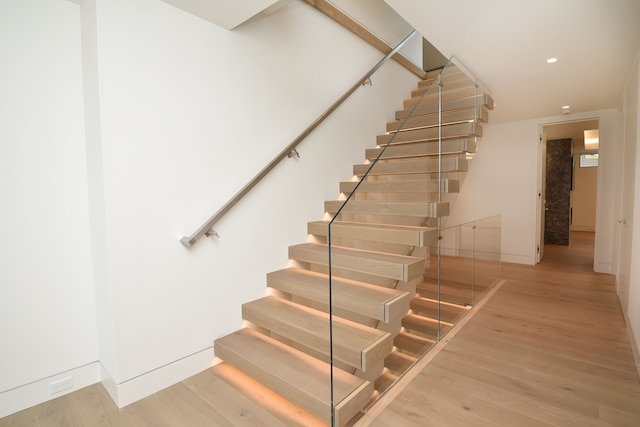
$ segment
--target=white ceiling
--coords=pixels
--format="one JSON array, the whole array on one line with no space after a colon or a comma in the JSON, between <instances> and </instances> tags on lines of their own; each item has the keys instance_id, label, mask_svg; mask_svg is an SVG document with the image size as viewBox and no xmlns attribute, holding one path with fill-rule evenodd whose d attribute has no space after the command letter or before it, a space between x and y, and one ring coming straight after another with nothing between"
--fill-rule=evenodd
<instances>
[{"instance_id":1,"label":"white ceiling","mask_svg":"<svg viewBox=\"0 0 640 427\"><path fill-rule=\"evenodd\" d=\"M249 20L259 14L264 13L268 13L288 3L291 0L245 0L232 2L228 0L161 0L189 13L198 16L223 28L230 30Z\"/></svg>"},{"instance_id":2,"label":"white ceiling","mask_svg":"<svg viewBox=\"0 0 640 427\"><path fill-rule=\"evenodd\" d=\"M570 105L572 113L618 107L627 77L640 46L640 0L484 0L480 1L458 0L384 0L447 57L454 55L472 71L488 89L497 105L491 115L491 123L559 115L563 105ZM558 63L546 64L546 58L557 57Z\"/></svg>"},{"instance_id":3,"label":"white ceiling","mask_svg":"<svg viewBox=\"0 0 640 427\"><path fill-rule=\"evenodd\" d=\"M562 114L562 106L569 104L573 113L618 107L627 77L640 45L640 0L384 0L447 57L454 55L482 82L494 99L496 106L491 115L491 123L551 116ZM271 9L280 7L291 0L245 0L238 2L223 0L162 0L229 29ZM546 64L546 58L557 57L558 63Z\"/></svg>"}]
</instances>

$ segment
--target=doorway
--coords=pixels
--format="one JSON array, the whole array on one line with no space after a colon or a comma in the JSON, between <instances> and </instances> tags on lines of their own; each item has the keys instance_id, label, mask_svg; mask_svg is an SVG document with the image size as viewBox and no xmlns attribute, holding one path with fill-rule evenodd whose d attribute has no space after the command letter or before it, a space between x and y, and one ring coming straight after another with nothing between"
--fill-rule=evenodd
<instances>
[{"instance_id":1,"label":"doorway","mask_svg":"<svg viewBox=\"0 0 640 427\"><path fill-rule=\"evenodd\" d=\"M540 126L539 173L538 196L538 226L537 263L541 262L544 256L544 244L568 246L572 231L583 231L595 233L597 150L585 148L584 131L599 129L599 119L588 119L577 121L553 123ZM580 165L580 159L586 155L596 159L595 168L588 170ZM556 158L547 163L547 157Z\"/></svg>"}]
</instances>

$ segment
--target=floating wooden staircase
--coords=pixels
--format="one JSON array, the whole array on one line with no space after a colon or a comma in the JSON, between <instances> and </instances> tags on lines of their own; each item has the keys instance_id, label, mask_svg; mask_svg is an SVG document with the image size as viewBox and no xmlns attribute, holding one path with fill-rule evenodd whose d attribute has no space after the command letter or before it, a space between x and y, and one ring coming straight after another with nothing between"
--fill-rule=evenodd
<instances>
[{"instance_id":1,"label":"floating wooden staircase","mask_svg":"<svg viewBox=\"0 0 640 427\"><path fill-rule=\"evenodd\" d=\"M215 353L217 357L276 392L326 423L331 423L333 403L335 425L345 425L362 411L453 324L466 308L453 304L443 305L433 300L424 276L429 262L429 247L438 242L439 232L432 224L449 213L449 207L469 166L468 154L473 153L493 103L489 95L477 93L476 86L461 72L453 67L444 71L443 94L426 93L436 80L438 73L430 72L396 114L396 120L387 124L387 133L377 137L378 147L366 150L366 163L354 166L354 175L366 178L361 182L341 182L340 192L351 198L345 206L343 200L326 201L323 209L335 219L331 226L327 220L308 222L307 229L314 240L289 247L289 258L294 266L267 274L266 282L271 295L242 305L246 328L216 340ZM333 364L334 393L332 401L330 360ZM443 104L439 114L438 101L441 97ZM439 324L434 315L446 320Z\"/></svg>"}]
</instances>

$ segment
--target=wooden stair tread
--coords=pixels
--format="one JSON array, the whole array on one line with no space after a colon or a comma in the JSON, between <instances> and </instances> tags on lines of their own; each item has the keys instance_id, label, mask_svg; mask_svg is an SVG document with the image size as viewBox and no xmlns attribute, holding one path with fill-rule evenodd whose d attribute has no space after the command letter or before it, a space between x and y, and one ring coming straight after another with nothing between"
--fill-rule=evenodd
<instances>
[{"instance_id":1,"label":"wooden stair tread","mask_svg":"<svg viewBox=\"0 0 640 427\"><path fill-rule=\"evenodd\" d=\"M398 375L396 375L387 370L386 370L381 376L377 378L374 384L375 389L377 392L382 393L395 383L398 378Z\"/></svg>"},{"instance_id":2,"label":"wooden stair tread","mask_svg":"<svg viewBox=\"0 0 640 427\"><path fill-rule=\"evenodd\" d=\"M437 319L439 314L440 319L453 324L456 321L469 311L468 307L462 305L449 303L444 301L439 302L433 299L421 297L417 297L411 300L411 308L414 313L431 317Z\"/></svg>"},{"instance_id":3,"label":"wooden stair tread","mask_svg":"<svg viewBox=\"0 0 640 427\"><path fill-rule=\"evenodd\" d=\"M414 91L432 91L437 90L438 82L438 75L434 75L434 76L426 78L423 80L419 81L415 89L411 90ZM464 74L460 73L459 74L446 76L451 83L456 82L462 81L466 82L469 80Z\"/></svg>"},{"instance_id":4,"label":"wooden stair tread","mask_svg":"<svg viewBox=\"0 0 640 427\"><path fill-rule=\"evenodd\" d=\"M437 242L438 238L438 230L434 227L423 227L399 225L362 223L338 221L334 221L331 227L331 233L334 237L391 243L422 247L428 246ZM328 236L328 221L317 221L308 223L308 233L323 236Z\"/></svg>"},{"instance_id":5,"label":"wooden stair tread","mask_svg":"<svg viewBox=\"0 0 640 427\"><path fill-rule=\"evenodd\" d=\"M395 115L396 120L400 120L410 115L415 116L426 114L432 114L437 112L441 109L443 111L455 110L463 108L475 108L479 106L483 106L489 110L493 109L494 101L487 93L475 96L467 97L445 101L440 106L438 103L427 105L421 105L413 109L408 109L397 111Z\"/></svg>"},{"instance_id":6,"label":"wooden stair tread","mask_svg":"<svg viewBox=\"0 0 640 427\"><path fill-rule=\"evenodd\" d=\"M423 192L430 193L437 193L439 188L444 193L455 193L459 191L460 186L458 180L448 179L443 179L439 186L437 179L414 179L412 180L387 180L383 181L373 180L364 180L358 187L358 193L419 193ZM340 193L349 194L353 192L358 182L352 181L340 183Z\"/></svg>"},{"instance_id":7,"label":"wooden stair tread","mask_svg":"<svg viewBox=\"0 0 640 427\"><path fill-rule=\"evenodd\" d=\"M385 360L385 367L391 371L398 374L402 374L412 366L415 362L416 358L405 354L400 352L395 351L388 356Z\"/></svg>"},{"instance_id":8,"label":"wooden stair tread","mask_svg":"<svg viewBox=\"0 0 640 427\"><path fill-rule=\"evenodd\" d=\"M399 349L403 351L407 351L419 356L423 354L437 342L434 340L423 337L405 332L402 332L395 337L394 338L394 345Z\"/></svg>"},{"instance_id":9,"label":"wooden stair tread","mask_svg":"<svg viewBox=\"0 0 640 427\"><path fill-rule=\"evenodd\" d=\"M422 276L425 268L425 258L398 255L336 246L332 246L332 263L335 267L344 269L407 282ZM305 243L289 247L289 258L320 265L328 266L328 246L314 243Z\"/></svg>"},{"instance_id":10,"label":"wooden stair tread","mask_svg":"<svg viewBox=\"0 0 640 427\"><path fill-rule=\"evenodd\" d=\"M403 319L402 324L406 329L416 332L419 332L428 336L436 338L438 337L438 323L440 323L440 335L444 335L453 325L451 323L443 321L438 322L438 320L415 314L409 314Z\"/></svg>"},{"instance_id":11,"label":"wooden stair tread","mask_svg":"<svg viewBox=\"0 0 640 427\"><path fill-rule=\"evenodd\" d=\"M373 160L377 158L384 159L401 158L425 156L435 156L441 153L445 155L453 153L476 153L476 144L473 138L464 138L462 139L452 139L442 140L440 145L438 141L421 141L402 144L392 144L386 147L383 146L366 150L365 155L366 159Z\"/></svg>"},{"instance_id":12,"label":"wooden stair tread","mask_svg":"<svg viewBox=\"0 0 640 427\"><path fill-rule=\"evenodd\" d=\"M401 132L413 129L435 126L442 120L442 124L465 122L472 120L479 123L484 123L488 122L488 110L482 106L470 105L472 106L442 112L441 119L438 111L411 116L409 119L398 120L386 123L386 128L388 132L399 131Z\"/></svg>"},{"instance_id":13,"label":"wooden stair tread","mask_svg":"<svg viewBox=\"0 0 640 427\"><path fill-rule=\"evenodd\" d=\"M447 92L454 91L461 88L465 88L471 86L475 88L475 82L463 74L455 76L450 76L443 78L443 92ZM432 86L432 82L436 79L430 79L430 82L424 81L419 82L417 88L411 91L411 98L416 98L420 97L428 91L431 93L438 93L434 91L436 86Z\"/></svg>"},{"instance_id":14,"label":"wooden stair tread","mask_svg":"<svg viewBox=\"0 0 640 427\"><path fill-rule=\"evenodd\" d=\"M484 92L477 88L473 82L467 79L460 79L453 81L443 82L442 94L437 90L432 89L429 91L419 89L413 90L411 98L403 100L403 109L409 109L418 104L427 104L437 102L441 95L443 101L477 95Z\"/></svg>"},{"instance_id":15,"label":"wooden stair tread","mask_svg":"<svg viewBox=\"0 0 640 427\"><path fill-rule=\"evenodd\" d=\"M449 206L448 202L407 202L385 201L370 201L350 200L342 209L341 213L355 213L385 215L399 215L414 216L428 218L434 218L449 215ZM332 213L336 213L345 202L340 200L336 201L325 201L325 212Z\"/></svg>"},{"instance_id":16,"label":"wooden stair tread","mask_svg":"<svg viewBox=\"0 0 640 427\"><path fill-rule=\"evenodd\" d=\"M438 77L438 75L442 75L442 79L452 80L457 79L470 79L462 70L455 66L451 66L444 69L439 69L433 70L427 73L426 77L417 84L418 88L426 88L432 85L432 84Z\"/></svg>"},{"instance_id":17,"label":"wooden stair tread","mask_svg":"<svg viewBox=\"0 0 640 427\"><path fill-rule=\"evenodd\" d=\"M330 365L263 335L249 329L243 329L214 341L214 348L216 356L223 360L320 419L329 423L331 419L330 378L331 369ZM336 418L342 426L359 412L367 403L373 393L373 384L333 367L334 397L336 403Z\"/></svg>"},{"instance_id":18,"label":"wooden stair tread","mask_svg":"<svg viewBox=\"0 0 640 427\"><path fill-rule=\"evenodd\" d=\"M440 170L443 172L467 171L469 163L464 154L451 154L440 157L428 156L401 158L387 159L379 160L373 167L369 164L354 165L353 170L355 176L362 176L369 171L367 175L372 176L392 174L416 174L435 173Z\"/></svg>"},{"instance_id":19,"label":"wooden stair tread","mask_svg":"<svg viewBox=\"0 0 640 427\"><path fill-rule=\"evenodd\" d=\"M411 297L409 293L344 278L334 277L332 281L332 303L335 308L346 310L388 323L392 320L404 315L408 311ZM289 268L269 273L267 277L267 285L280 291L310 299L328 305L329 289L329 277L325 274L297 268Z\"/></svg>"},{"instance_id":20,"label":"wooden stair tread","mask_svg":"<svg viewBox=\"0 0 640 427\"><path fill-rule=\"evenodd\" d=\"M392 131L388 134L378 135L376 139L377 146L383 146L388 144L393 145L403 143L427 141L436 141L440 139L457 139L467 137L481 137L483 134L483 128L481 124L473 122L458 122L460 123L445 124L441 127L437 126L431 126L405 130L400 132Z\"/></svg>"},{"instance_id":21,"label":"wooden stair tread","mask_svg":"<svg viewBox=\"0 0 640 427\"><path fill-rule=\"evenodd\" d=\"M431 279L425 274L425 281L417 285L417 291L421 297L436 299L452 304L463 306L472 305L474 295L479 295L486 290L486 287L474 286L473 289L470 283L466 282L454 282L447 280L447 273L444 273L441 279L440 290L438 293L437 279ZM471 279L469 274L469 281Z\"/></svg>"},{"instance_id":22,"label":"wooden stair tread","mask_svg":"<svg viewBox=\"0 0 640 427\"><path fill-rule=\"evenodd\" d=\"M372 366L387 355L392 349L392 339L390 334L361 324L334 316L330 319L329 314L276 297L268 296L242 305L243 318L259 326L312 350L328 357L330 353L330 323L332 323L333 334L332 338L333 348L333 358L365 372Z\"/></svg>"}]
</instances>

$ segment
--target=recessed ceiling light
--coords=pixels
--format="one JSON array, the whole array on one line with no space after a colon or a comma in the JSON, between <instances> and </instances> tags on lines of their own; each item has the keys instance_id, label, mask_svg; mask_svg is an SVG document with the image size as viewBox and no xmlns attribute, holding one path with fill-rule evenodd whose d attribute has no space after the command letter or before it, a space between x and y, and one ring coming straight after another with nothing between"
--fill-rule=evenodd
<instances>
[{"instance_id":1,"label":"recessed ceiling light","mask_svg":"<svg viewBox=\"0 0 640 427\"><path fill-rule=\"evenodd\" d=\"M557 62L558 60L557 58L553 57L546 60L546 62L550 64L553 63Z\"/></svg>"}]
</instances>

